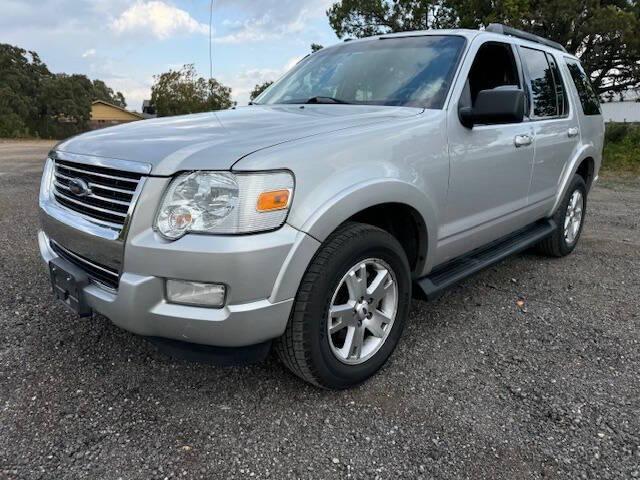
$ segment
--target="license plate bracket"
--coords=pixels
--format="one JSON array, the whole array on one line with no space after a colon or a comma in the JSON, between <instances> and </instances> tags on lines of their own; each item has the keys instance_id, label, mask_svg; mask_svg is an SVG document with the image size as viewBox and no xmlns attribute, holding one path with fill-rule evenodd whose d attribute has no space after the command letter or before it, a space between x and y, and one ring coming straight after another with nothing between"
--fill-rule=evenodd
<instances>
[{"instance_id":1,"label":"license plate bracket","mask_svg":"<svg viewBox=\"0 0 640 480\"><path fill-rule=\"evenodd\" d=\"M55 258L49 262L49 268L51 283L53 290L54 296L64 304L68 308L77 314L82 317L88 317L92 315L92 310L85 300L83 290L89 283L89 278L87 274L74 265L59 258Z\"/></svg>"}]
</instances>

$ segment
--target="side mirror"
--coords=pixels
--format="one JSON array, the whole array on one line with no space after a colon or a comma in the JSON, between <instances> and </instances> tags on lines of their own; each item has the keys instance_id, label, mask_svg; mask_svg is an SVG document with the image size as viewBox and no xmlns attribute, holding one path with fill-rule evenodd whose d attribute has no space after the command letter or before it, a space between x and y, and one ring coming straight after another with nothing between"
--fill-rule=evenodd
<instances>
[{"instance_id":1,"label":"side mirror","mask_svg":"<svg viewBox=\"0 0 640 480\"><path fill-rule=\"evenodd\" d=\"M470 128L477 124L493 124L520 123L523 121L525 113L525 95L522 90L514 88L499 88L490 90L483 90L478 93L474 107L461 107L459 110L459 118L463 126Z\"/></svg>"}]
</instances>

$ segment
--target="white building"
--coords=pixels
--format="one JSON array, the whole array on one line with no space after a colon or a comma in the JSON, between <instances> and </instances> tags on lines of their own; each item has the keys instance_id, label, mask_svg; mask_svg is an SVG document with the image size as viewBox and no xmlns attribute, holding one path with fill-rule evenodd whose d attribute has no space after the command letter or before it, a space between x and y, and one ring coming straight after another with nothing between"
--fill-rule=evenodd
<instances>
[{"instance_id":1,"label":"white building","mask_svg":"<svg viewBox=\"0 0 640 480\"><path fill-rule=\"evenodd\" d=\"M628 90L609 98L603 96L602 110L605 122L640 122L640 92L636 90Z\"/></svg>"},{"instance_id":2,"label":"white building","mask_svg":"<svg viewBox=\"0 0 640 480\"><path fill-rule=\"evenodd\" d=\"M618 101L603 103L601 104L604 120L606 123L611 122L640 122L640 102L630 100L625 101Z\"/></svg>"}]
</instances>

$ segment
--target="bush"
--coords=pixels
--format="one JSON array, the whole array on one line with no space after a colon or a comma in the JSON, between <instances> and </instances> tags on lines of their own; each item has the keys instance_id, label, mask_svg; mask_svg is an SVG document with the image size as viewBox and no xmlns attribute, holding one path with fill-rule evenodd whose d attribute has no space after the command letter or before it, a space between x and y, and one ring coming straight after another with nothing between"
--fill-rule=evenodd
<instances>
[{"instance_id":1,"label":"bush","mask_svg":"<svg viewBox=\"0 0 640 480\"><path fill-rule=\"evenodd\" d=\"M606 125L603 168L604 172L619 173L625 173L635 175L640 175L640 124L622 123L610 123Z\"/></svg>"},{"instance_id":2,"label":"bush","mask_svg":"<svg viewBox=\"0 0 640 480\"><path fill-rule=\"evenodd\" d=\"M631 128L631 124L627 123L609 123L606 125L605 136L605 142L619 142L623 140L628 134Z\"/></svg>"}]
</instances>

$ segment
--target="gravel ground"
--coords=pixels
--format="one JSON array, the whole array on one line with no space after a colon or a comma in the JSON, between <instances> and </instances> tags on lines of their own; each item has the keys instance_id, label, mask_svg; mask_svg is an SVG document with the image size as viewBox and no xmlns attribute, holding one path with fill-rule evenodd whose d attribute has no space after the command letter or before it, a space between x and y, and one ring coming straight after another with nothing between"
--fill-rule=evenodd
<instances>
[{"instance_id":1,"label":"gravel ground","mask_svg":"<svg viewBox=\"0 0 640 480\"><path fill-rule=\"evenodd\" d=\"M640 320L638 313L640 290L640 234L640 182L603 181L592 193L588 219L580 245L571 257L555 261L528 253L513 258L464 282L433 304L414 302L404 340L384 370L361 388L339 393L320 391L297 380L274 358L256 366L225 368L175 361L158 353L145 340L113 327L106 319L79 320L53 301L36 249L37 189L43 156L51 145L43 142L0 142L0 403L0 478L40 479L263 478L571 478L640 478Z\"/></svg>"}]
</instances>

